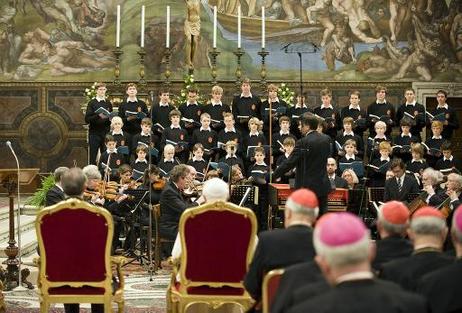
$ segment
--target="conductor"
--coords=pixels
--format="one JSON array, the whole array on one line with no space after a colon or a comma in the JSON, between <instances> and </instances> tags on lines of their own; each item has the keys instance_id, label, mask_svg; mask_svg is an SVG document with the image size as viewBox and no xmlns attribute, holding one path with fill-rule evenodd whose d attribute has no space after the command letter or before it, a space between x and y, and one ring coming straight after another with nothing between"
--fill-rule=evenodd
<instances>
[{"instance_id":1,"label":"conductor","mask_svg":"<svg viewBox=\"0 0 462 313\"><path fill-rule=\"evenodd\" d=\"M287 160L282 163L273 173L273 179L276 180L282 176L291 169L296 168L295 185L295 189L303 188L307 188L313 191L317 196L319 203L319 214L321 215L327 211L327 195L331 190L331 186L328 177L326 168L327 160L330 155L330 142L329 137L316 131L319 122L316 117L305 112L300 118L300 130L303 137L297 141L294 150Z\"/></svg>"}]
</instances>

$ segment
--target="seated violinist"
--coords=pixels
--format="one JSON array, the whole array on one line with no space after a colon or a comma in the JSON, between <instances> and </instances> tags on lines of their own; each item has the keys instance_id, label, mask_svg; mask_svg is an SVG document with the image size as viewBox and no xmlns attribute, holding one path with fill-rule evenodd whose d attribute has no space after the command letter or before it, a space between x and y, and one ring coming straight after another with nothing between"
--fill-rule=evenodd
<instances>
[{"instance_id":1,"label":"seated violinist","mask_svg":"<svg viewBox=\"0 0 462 313\"><path fill-rule=\"evenodd\" d=\"M447 178L446 189L446 194L451 198L450 203L451 212L454 212L458 206L462 205L462 175L454 173L450 173ZM451 221L452 213L448 219L448 221Z\"/></svg>"}]
</instances>

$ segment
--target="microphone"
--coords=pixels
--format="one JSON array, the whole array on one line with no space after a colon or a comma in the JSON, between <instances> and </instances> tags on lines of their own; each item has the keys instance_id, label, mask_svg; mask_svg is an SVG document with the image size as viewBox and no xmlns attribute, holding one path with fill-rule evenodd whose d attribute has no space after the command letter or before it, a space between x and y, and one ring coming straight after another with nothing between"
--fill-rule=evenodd
<instances>
[{"instance_id":1,"label":"microphone","mask_svg":"<svg viewBox=\"0 0 462 313\"><path fill-rule=\"evenodd\" d=\"M19 161L10 141L6 141L6 145L8 146L12 153L15 159L17 167L17 199L18 203L17 218L17 234L18 238L17 242L18 246L18 285L17 287L21 288L22 286L22 275L21 270L22 256L21 243L20 212L20 170Z\"/></svg>"}]
</instances>

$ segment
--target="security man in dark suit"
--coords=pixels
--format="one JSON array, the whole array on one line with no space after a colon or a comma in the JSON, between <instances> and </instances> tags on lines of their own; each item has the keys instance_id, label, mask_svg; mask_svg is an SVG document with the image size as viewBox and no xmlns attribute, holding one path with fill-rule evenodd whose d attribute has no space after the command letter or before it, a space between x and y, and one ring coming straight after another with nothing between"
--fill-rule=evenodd
<instances>
[{"instance_id":1,"label":"security man in dark suit","mask_svg":"<svg viewBox=\"0 0 462 313\"><path fill-rule=\"evenodd\" d=\"M452 240L456 251L457 260L453 263L445 267L425 275L420 281L417 287L417 291L427 297L432 313L462 312L462 298L460 295L460 283L462 280L462 206L459 206L455 212L453 218L451 233Z\"/></svg>"},{"instance_id":2,"label":"security man in dark suit","mask_svg":"<svg viewBox=\"0 0 462 313\"><path fill-rule=\"evenodd\" d=\"M285 225L285 229L277 229L260 233L258 244L256 248L254 256L244 280L244 286L249 293L256 301L255 311L259 310L260 301L262 297L261 290L264 275L271 270L277 268L282 268L294 264L308 261L313 259L315 253L312 241L312 227L318 214L318 202L316 196L312 191L303 188L293 192L288 199L286 203L285 217L284 221Z\"/></svg>"},{"instance_id":3,"label":"security man in dark suit","mask_svg":"<svg viewBox=\"0 0 462 313\"><path fill-rule=\"evenodd\" d=\"M335 159L333 158L328 158L327 163L327 170L328 178L330 182L332 190L333 189L339 188L343 188L347 189L348 188L348 184L346 180L336 174L337 170L337 163Z\"/></svg>"},{"instance_id":4,"label":"security man in dark suit","mask_svg":"<svg viewBox=\"0 0 462 313\"><path fill-rule=\"evenodd\" d=\"M409 224L409 210L402 202L396 201L389 201L383 205L378 213L377 228L381 239L376 240L376 256L372 263L372 267L377 271L379 271L382 265L387 262L396 259L409 256L413 253L413 244L406 238L407 231Z\"/></svg>"},{"instance_id":5,"label":"security man in dark suit","mask_svg":"<svg viewBox=\"0 0 462 313\"><path fill-rule=\"evenodd\" d=\"M296 167L295 188L307 188L313 191L317 196L319 203L320 214L327 212L327 195L331 190L331 186L327 174L326 164L331 151L329 137L316 131L319 123L319 121L315 116L305 113L300 117L300 130L304 137L297 141L294 150L288 159L281 164L273 173L273 178L276 179L281 177L290 170Z\"/></svg>"},{"instance_id":6,"label":"security man in dark suit","mask_svg":"<svg viewBox=\"0 0 462 313\"><path fill-rule=\"evenodd\" d=\"M420 193L420 189L416 178L412 175L405 173L406 168L404 162L400 159L393 159L391 163L390 168L393 172L395 177L391 179L386 180L385 185L384 197L384 201L388 201L395 200L405 202L407 202L409 194L415 194Z\"/></svg>"},{"instance_id":7,"label":"security man in dark suit","mask_svg":"<svg viewBox=\"0 0 462 313\"><path fill-rule=\"evenodd\" d=\"M174 240L177 234L179 221L181 215L187 208L199 205L205 202L202 196L198 198L195 202L188 202L183 198L182 191L187 188L187 184L191 179L190 175L191 171L189 166L181 163L173 168L170 173L170 179L160 195L160 210L161 212L159 226L159 230L160 236L167 239Z\"/></svg>"},{"instance_id":8,"label":"security man in dark suit","mask_svg":"<svg viewBox=\"0 0 462 313\"><path fill-rule=\"evenodd\" d=\"M50 206L56 204L65 199L65 195L63 189L61 185L61 179L64 173L68 171L70 169L67 167L59 167L55 169L54 173L55 185L53 186L47 191L45 201L46 199L45 206Z\"/></svg>"}]
</instances>

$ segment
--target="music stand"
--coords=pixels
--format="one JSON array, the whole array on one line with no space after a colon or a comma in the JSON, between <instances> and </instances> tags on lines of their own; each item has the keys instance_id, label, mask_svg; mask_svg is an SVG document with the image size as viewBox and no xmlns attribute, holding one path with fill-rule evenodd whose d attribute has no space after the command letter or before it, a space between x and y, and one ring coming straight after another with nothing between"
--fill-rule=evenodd
<instances>
[{"instance_id":1,"label":"music stand","mask_svg":"<svg viewBox=\"0 0 462 313\"><path fill-rule=\"evenodd\" d=\"M19 192L18 177L19 175L19 185L27 186L31 184L38 173L41 170L37 168L25 169L21 169L18 176L18 168L13 169L0 169L0 186L7 190L9 201L9 237L8 246L5 250L5 254L9 257L6 261L7 269L5 280L5 284L6 290L11 290L17 287L23 282L29 289L33 289L33 285L26 280L30 273L28 269L21 270L21 246L20 211L19 194L18 198L17 225L18 245L16 247L14 217L14 203L15 191ZM21 282L19 282L19 274L21 272ZM17 257L19 253L19 259Z\"/></svg>"},{"instance_id":2,"label":"music stand","mask_svg":"<svg viewBox=\"0 0 462 313\"><path fill-rule=\"evenodd\" d=\"M149 193L149 189L145 188L141 188L137 189L129 189L124 191L125 194L130 195L134 197L133 202L136 203L131 213L135 213L137 209L139 209L144 200ZM143 249L141 244L142 240L142 226L143 228L142 219L142 211L140 208L138 217L139 223L140 245L140 254L138 255L132 260L124 264L123 267L134 262L134 261L138 261L143 266L143 260L148 261L150 257L146 256L143 256ZM136 223L133 221L131 227L134 228ZM147 244L151 244L150 242Z\"/></svg>"},{"instance_id":3,"label":"music stand","mask_svg":"<svg viewBox=\"0 0 462 313\"><path fill-rule=\"evenodd\" d=\"M246 193L247 190L250 186L251 190L250 193L247 198L243 205L253 206L258 204L258 195L259 190L257 186L249 185L237 185L233 188L230 199L232 203L234 203L238 205L241 201Z\"/></svg>"}]
</instances>

